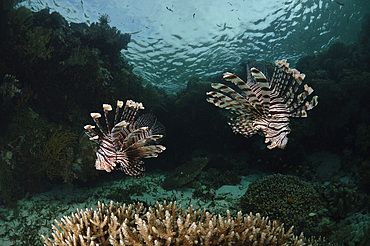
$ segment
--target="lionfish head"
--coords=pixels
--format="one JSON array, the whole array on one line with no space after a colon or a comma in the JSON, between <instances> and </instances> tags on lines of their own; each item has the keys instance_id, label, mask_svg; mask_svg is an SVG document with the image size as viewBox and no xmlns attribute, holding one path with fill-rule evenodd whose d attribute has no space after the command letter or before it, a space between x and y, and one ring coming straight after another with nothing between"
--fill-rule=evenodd
<instances>
[{"instance_id":1,"label":"lionfish head","mask_svg":"<svg viewBox=\"0 0 370 246\"><path fill-rule=\"evenodd\" d=\"M141 159L146 158L157 157L159 153L165 150L165 146L158 145L159 141L163 138L165 130L162 124L157 121L152 115L145 114L135 119L138 110L144 108L142 103L138 103L128 99L119 120L120 111L123 106L123 101L117 101L117 105L116 110L113 127L111 128L108 118L108 112L112 110L112 106L108 104L103 104L105 122L107 129L103 128L99 121L101 117L101 113L90 113L99 131L95 131L95 126L87 125L84 127L88 136L98 145L95 150L96 154L96 159L95 166L97 170L103 170L110 172L116 169L124 171L127 174L139 179L144 175L145 171L144 163Z\"/></svg>"}]
</instances>

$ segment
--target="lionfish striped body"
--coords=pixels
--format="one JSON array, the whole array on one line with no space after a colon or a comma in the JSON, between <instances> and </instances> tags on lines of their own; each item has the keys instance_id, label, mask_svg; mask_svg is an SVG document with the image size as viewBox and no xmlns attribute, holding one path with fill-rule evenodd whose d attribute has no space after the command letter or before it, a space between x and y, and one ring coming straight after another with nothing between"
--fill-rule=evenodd
<instances>
[{"instance_id":1,"label":"lionfish striped body","mask_svg":"<svg viewBox=\"0 0 370 246\"><path fill-rule=\"evenodd\" d=\"M255 68L251 68L251 73L255 81L250 78L245 82L235 75L230 73L223 74L223 79L231 82L237 86L243 93L240 94L233 89L221 83L214 83L210 86L221 92L213 91L207 93L210 97L206 100L218 107L229 110L238 116L230 118L229 124L235 133L239 133L247 137L249 137L260 131L265 135L265 142L270 143L267 147L270 149L277 147L282 149L286 146L288 139L287 135L290 133L289 122L289 117L307 117L307 111L315 107L318 103L318 97L314 96L311 101L306 101L307 97L314 92L312 88L304 84L304 91L296 96L297 92L305 77L306 76L295 69L290 69L286 60L275 61L275 69L271 81L267 80L264 74Z\"/></svg>"},{"instance_id":2,"label":"lionfish striped body","mask_svg":"<svg viewBox=\"0 0 370 246\"><path fill-rule=\"evenodd\" d=\"M152 116L148 114L141 115L136 121L135 118L137 111L144 108L142 104L131 100L127 100L119 122L118 121L120 110L123 106L123 101L117 101L116 111L113 128L111 129L108 118L108 112L112 110L111 104L103 104L104 113L107 129L107 131L103 129L98 119L101 117L101 113L90 113L100 132L94 131L95 126L88 125L84 126L90 139L98 144L98 148L95 150L97 158L95 164L96 170L103 170L110 172L115 169L122 170L127 174L140 179L144 174L145 171L144 162L140 159L145 158L157 157L165 148L164 146L155 144L163 137L164 131L164 127Z\"/></svg>"}]
</instances>

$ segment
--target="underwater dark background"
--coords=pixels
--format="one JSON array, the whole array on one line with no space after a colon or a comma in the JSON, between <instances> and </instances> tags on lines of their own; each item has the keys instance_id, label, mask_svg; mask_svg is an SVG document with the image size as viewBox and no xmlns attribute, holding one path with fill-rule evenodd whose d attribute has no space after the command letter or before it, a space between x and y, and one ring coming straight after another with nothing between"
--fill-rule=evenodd
<instances>
[{"instance_id":1,"label":"underwater dark background","mask_svg":"<svg viewBox=\"0 0 370 246\"><path fill-rule=\"evenodd\" d=\"M292 119L290 125L292 129L286 149L267 150L263 136L257 135L247 139L240 135L235 135L227 124L227 113L206 102L206 92L211 90L210 83L221 81L221 75L205 79L189 78L186 88L174 94L169 94L164 90L150 84L144 85L143 80L132 72L133 67L121 56L121 50L126 49L131 37L108 24L108 16L102 15L97 23L89 25L81 23L69 23L59 14L46 9L34 13L25 7L13 8L13 3L1 5L0 14L1 21L0 40L0 111L2 116L0 128L0 205L16 209L18 200L24 198L27 193L32 194L41 193L63 183L72 190L77 187L94 186L98 180L108 180L126 178L122 172L108 173L94 170L95 155L82 127L86 124L91 124L90 112L100 111L102 103L114 104L117 99L124 100L131 99L144 103L146 113L154 114L166 128L166 136L162 143L167 149L160 157L146 161L147 173L158 171L168 172L197 158L209 158L198 179L207 186L238 183L237 177L254 173L294 175L305 181L313 183L325 206L337 206L325 198L340 186L349 192L358 203L355 208L346 210L345 214L332 214L327 216L337 223L353 213L369 214L368 198L370 190L370 106L369 102L370 86L370 15L365 16L357 43L352 44L336 43L314 55L300 58L294 67L307 75L304 82L312 86L319 97L319 105L304 119ZM340 158L339 164L326 175L317 175L317 168L323 162L317 153L329 153ZM240 64L236 72L242 79L246 78L245 64ZM274 65L266 61L258 61L271 75ZM330 232L316 232L312 235L330 236ZM349 184L339 180L344 176L349 177ZM219 180L211 180L218 175L225 175ZM257 64L256 60L244 62Z\"/></svg>"}]
</instances>

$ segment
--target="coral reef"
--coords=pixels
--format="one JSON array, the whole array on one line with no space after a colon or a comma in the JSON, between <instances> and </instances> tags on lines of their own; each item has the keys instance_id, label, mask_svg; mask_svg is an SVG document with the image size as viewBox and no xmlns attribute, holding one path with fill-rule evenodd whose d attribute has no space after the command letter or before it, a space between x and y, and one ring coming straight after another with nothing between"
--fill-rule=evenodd
<instances>
[{"instance_id":1,"label":"coral reef","mask_svg":"<svg viewBox=\"0 0 370 246\"><path fill-rule=\"evenodd\" d=\"M8 182L0 183L0 203L10 204L30 191L41 191L49 184L57 184L62 180L71 187L74 180L86 181L97 177L97 172L92 168L94 152L84 136L78 139L81 125L88 120L88 114L103 101L119 96L141 99L147 97L143 102L150 101L154 107L161 104L162 97L154 86L144 87L141 79L132 73L132 68L121 54L121 49L126 49L130 38L129 34L121 33L116 27L111 27L107 16L102 16L99 22L90 25L69 23L58 13L46 9L34 12L24 7L14 8L15 1L9 0L0 5L1 20L0 45L0 113L5 116L0 125L0 130L5 133L0 136L0 175ZM75 134L74 143L58 150L45 145L52 144L51 139L52 132L70 132ZM6 183L15 183L12 193Z\"/></svg>"},{"instance_id":2,"label":"coral reef","mask_svg":"<svg viewBox=\"0 0 370 246\"><path fill-rule=\"evenodd\" d=\"M366 153L369 157L370 143L370 125L369 125L365 123L360 123L357 127L356 132L356 136L355 145L360 153L364 155L366 155Z\"/></svg>"},{"instance_id":3,"label":"coral reef","mask_svg":"<svg viewBox=\"0 0 370 246\"><path fill-rule=\"evenodd\" d=\"M169 176L167 176L162 185L163 188L168 189L172 189L178 187L184 186L192 181L199 175L203 168L207 165L209 161L209 157L196 157L191 160L192 161L187 161L186 163L179 166L173 171L171 173Z\"/></svg>"},{"instance_id":4,"label":"coral reef","mask_svg":"<svg viewBox=\"0 0 370 246\"><path fill-rule=\"evenodd\" d=\"M333 234L330 238L331 241L340 244L345 242L349 245L365 245L370 242L370 216L367 214L354 214L348 217L344 220L332 228L334 232L331 234Z\"/></svg>"},{"instance_id":5,"label":"coral reef","mask_svg":"<svg viewBox=\"0 0 370 246\"><path fill-rule=\"evenodd\" d=\"M18 88L19 80L16 79L16 77L8 74L6 74L0 87L0 93L2 97L2 104L6 106L12 104L12 100L20 95L22 91L20 90L22 89Z\"/></svg>"},{"instance_id":6,"label":"coral reef","mask_svg":"<svg viewBox=\"0 0 370 246\"><path fill-rule=\"evenodd\" d=\"M59 176L63 169L63 164L70 155L69 153L70 151L69 147L74 145L77 141L77 136L75 133L67 132L54 132L45 143L43 148L39 150L39 156L42 163L40 171L44 171L51 180L56 176Z\"/></svg>"},{"instance_id":7,"label":"coral reef","mask_svg":"<svg viewBox=\"0 0 370 246\"><path fill-rule=\"evenodd\" d=\"M338 221L351 215L357 212L363 212L369 209L369 204L368 197L360 193L357 188L354 184L350 184L339 180L334 181L326 184L323 193L326 204L325 206L328 210L330 215L334 220Z\"/></svg>"},{"instance_id":8,"label":"coral reef","mask_svg":"<svg viewBox=\"0 0 370 246\"><path fill-rule=\"evenodd\" d=\"M276 221L272 222L266 218L262 218L259 214L243 216L241 212L233 219L228 211L225 219L220 215L213 215L207 212L199 210L197 211L191 206L185 211L175 203L157 203L155 207L144 207L141 203L121 206L112 202L108 206L99 202L97 210L90 209L80 210L70 216L65 216L53 226L52 238L43 237L47 246L60 245L155 245L239 245L306 245L303 236L293 237L292 228L286 231ZM312 241L309 245L318 245Z\"/></svg>"},{"instance_id":9,"label":"coral reef","mask_svg":"<svg viewBox=\"0 0 370 246\"><path fill-rule=\"evenodd\" d=\"M88 141L88 137L84 134L79 137L76 133L65 131L66 132L56 131L48 138L43 147L39 149L40 166L36 173L40 172L46 174L49 179L60 178L71 188L72 188L74 180L87 181L96 178L98 175L94 168L94 152L91 145Z\"/></svg>"},{"instance_id":10,"label":"coral reef","mask_svg":"<svg viewBox=\"0 0 370 246\"><path fill-rule=\"evenodd\" d=\"M46 139L45 134L48 128L44 117L37 114L31 109L27 107L22 107L4 119L5 125L2 131L3 133L0 139L0 173L2 182L0 184L0 204L14 205L16 201L20 198L27 192L33 192L43 190L44 185L41 185L40 175L35 173L39 166L38 150L42 145Z\"/></svg>"},{"instance_id":11,"label":"coral reef","mask_svg":"<svg viewBox=\"0 0 370 246\"><path fill-rule=\"evenodd\" d=\"M46 29L42 27L38 26L32 29L31 29L26 32L26 37L25 42L27 42L23 45L24 53L25 55L29 57L31 63L32 62L37 58L42 59L44 60L49 59L50 59L53 51L53 47L49 46L49 44L51 37L52 32L51 29Z\"/></svg>"},{"instance_id":12,"label":"coral reef","mask_svg":"<svg viewBox=\"0 0 370 246\"><path fill-rule=\"evenodd\" d=\"M347 245L351 246L358 245L367 245L370 240L370 216L367 214L363 214L355 213L340 221L331 221L324 219L319 225L320 230L327 236L326 238L331 242L338 245Z\"/></svg>"},{"instance_id":13,"label":"coral reef","mask_svg":"<svg viewBox=\"0 0 370 246\"><path fill-rule=\"evenodd\" d=\"M319 212L322 208L322 206L319 195L309 183L301 180L297 177L289 175L275 174L266 176L250 184L247 191L241 199L240 204L243 212L247 212L259 213L263 216L268 216L270 219L278 221L288 227L295 225L295 230L296 232L300 231L313 233L319 221Z\"/></svg>"}]
</instances>

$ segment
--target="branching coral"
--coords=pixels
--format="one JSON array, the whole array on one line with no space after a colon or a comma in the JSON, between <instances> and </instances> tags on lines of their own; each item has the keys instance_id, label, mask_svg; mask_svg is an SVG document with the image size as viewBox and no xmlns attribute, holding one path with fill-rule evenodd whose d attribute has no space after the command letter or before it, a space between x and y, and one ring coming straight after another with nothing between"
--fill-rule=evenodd
<instances>
[{"instance_id":1,"label":"branching coral","mask_svg":"<svg viewBox=\"0 0 370 246\"><path fill-rule=\"evenodd\" d=\"M315 229L318 222L318 218L317 213L322 207L318 194L310 184L294 176L277 174L264 177L250 184L247 191L241 200L242 211L248 212L259 213L263 216L268 216L272 219L284 224L289 227L295 225L299 231L311 231Z\"/></svg>"},{"instance_id":2,"label":"branching coral","mask_svg":"<svg viewBox=\"0 0 370 246\"><path fill-rule=\"evenodd\" d=\"M122 205L114 204L112 200L109 206L98 202L98 209L79 210L71 216L64 216L60 222L56 221L57 226L53 225L53 239L43 237L47 246L64 245L195 245L288 245L304 245L303 236L295 237L292 233L292 228L287 231L276 222L272 222L266 218L262 218L259 214L244 216L239 212L236 218L231 217L227 210L227 217L217 216L201 210L195 211L192 206L183 212L181 206L177 207L176 202L168 204L164 201L163 205L157 202L156 206L147 208L140 204ZM310 245L315 245L312 241Z\"/></svg>"}]
</instances>

